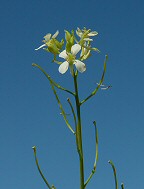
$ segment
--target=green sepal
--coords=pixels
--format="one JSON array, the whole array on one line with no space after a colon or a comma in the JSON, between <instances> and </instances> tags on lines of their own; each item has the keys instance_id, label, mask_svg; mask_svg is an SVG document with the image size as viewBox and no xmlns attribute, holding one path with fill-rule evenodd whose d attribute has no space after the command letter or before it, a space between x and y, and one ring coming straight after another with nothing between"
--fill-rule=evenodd
<instances>
[{"instance_id":1,"label":"green sepal","mask_svg":"<svg viewBox=\"0 0 144 189\"><path fill-rule=\"evenodd\" d=\"M70 40L69 41L72 47L73 44L74 46L74 36L71 36Z\"/></svg>"},{"instance_id":2,"label":"green sepal","mask_svg":"<svg viewBox=\"0 0 144 189\"><path fill-rule=\"evenodd\" d=\"M62 48L64 44L64 39L60 40L62 41L60 43L57 39L53 39L54 42L56 46L59 50L62 49Z\"/></svg>"},{"instance_id":3,"label":"green sepal","mask_svg":"<svg viewBox=\"0 0 144 189\"><path fill-rule=\"evenodd\" d=\"M65 31L65 38L67 42L70 40L71 36L70 31L69 33L66 29Z\"/></svg>"},{"instance_id":4,"label":"green sepal","mask_svg":"<svg viewBox=\"0 0 144 189\"><path fill-rule=\"evenodd\" d=\"M74 36L70 36L72 37L68 40L70 41L67 41L66 46L66 51L70 53L71 52L71 48L74 44Z\"/></svg>"},{"instance_id":5,"label":"green sepal","mask_svg":"<svg viewBox=\"0 0 144 189\"><path fill-rule=\"evenodd\" d=\"M80 58L81 61L88 59L91 55L90 51L88 51L87 54L83 54Z\"/></svg>"},{"instance_id":6,"label":"green sepal","mask_svg":"<svg viewBox=\"0 0 144 189\"><path fill-rule=\"evenodd\" d=\"M60 53L58 48L57 47L55 43L51 42L49 42L48 45L48 49L51 53L55 54L59 54Z\"/></svg>"},{"instance_id":7,"label":"green sepal","mask_svg":"<svg viewBox=\"0 0 144 189\"><path fill-rule=\"evenodd\" d=\"M72 45L70 43L66 43L66 51L70 53L71 51L71 49Z\"/></svg>"}]
</instances>

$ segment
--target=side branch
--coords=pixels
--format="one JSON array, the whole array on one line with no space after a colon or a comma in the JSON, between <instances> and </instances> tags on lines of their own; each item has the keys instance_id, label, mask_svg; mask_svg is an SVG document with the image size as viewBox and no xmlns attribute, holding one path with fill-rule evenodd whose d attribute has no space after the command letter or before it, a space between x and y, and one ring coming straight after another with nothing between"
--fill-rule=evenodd
<instances>
[{"instance_id":1,"label":"side branch","mask_svg":"<svg viewBox=\"0 0 144 189\"><path fill-rule=\"evenodd\" d=\"M54 87L54 86L58 88L67 92L69 92L69 93L74 95L74 93L72 93L72 92L68 90L63 88L53 81L49 75L38 65L36 64L31 64L34 66L40 69L47 78L49 81L52 88L54 94L58 103L62 114L66 124L72 133L75 134L74 130L72 128L68 122L65 111L64 110L58 96Z\"/></svg>"},{"instance_id":2,"label":"side branch","mask_svg":"<svg viewBox=\"0 0 144 189\"><path fill-rule=\"evenodd\" d=\"M53 85L51 81L50 83L55 96L60 108L62 114L66 124L72 133L75 135L75 131L73 130L67 119L66 114L59 99L59 98Z\"/></svg>"},{"instance_id":3,"label":"side branch","mask_svg":"<svg viewBox=\"0 0 144 189\"><path fill-rule=\"evenodd\" d=\"M76 115L74 109L71 102L69 98L67 98L67 102L69 103L73 116L75 125L75 131L76 129L77 124Z\"/></svg>"},{"instance_id":4,"label":"side branch","mask_svg":"<svg viewBox=\"0 0 144 189\"><path fill-rule=\"evenodd\" d=\"M86 187L89 182L96 171L96 169L98 158L98 131L96 125L96 121L93 122L95 129L95 145L96 149L95 152L95 159L94 166L91 172L91 173L88 178L86 182L85 183L84 187Z\"/></svg>"},{"instance_id":5,"label":"side branch","mask_svg":"<svg viewBox=\"0 0 144 189\"><path fill-rule=\"evenodd\" d=\"M78 142L78 138L77 125L77 120L75 112L71 102L69 98L67 100L70 106L73 116L75 124L75 133L76 139L76 143L78 154L80 154L80 150Z\"/></svg>"},{"instance_id":6,"label":"side branch","mask_svg":"<svg viewBox=\"0 0 144 189\"><path fill-rule=\"evenodd\" d=\"M116 169L112 161L110 160L109 159L108 164L109 162L112 167L115 181L115 189L118 189L118 182L116 173ZM122 183L122 187L123 189L123 185Z\"/></svg>"},{"instance_id":7,"label":"side branch","mask_svg":"<svg viewBox=\"0 0 144 189\"><path fill-rule=\"evenodd\" d=\"M32 66L39 68L47 78L53 85L59 89L60 89L73 95L74 97L75 95L75 94L69 90L66 89L61 86L51 79L51 77L46 73L42 67L37 64L33 63Z\"/></svg>"},{"instance_id":8,"label":"side branch","mask_svg":"<svg viewBox=\"0 0 144 189\"><path fill-rule=\"evenodd\" d=\"M80 105L82 105L84 103L96 94L102 83L103 83L106 70L106 63L108 59L108 56L106 55L104 63L104 68L102 76L100 81L98 85L94 91L86 98L82 101L81 101Z\"/></svg>"},{"instance_id":9,"label":"side branch","mask_svg":"<svg viewBox=\"0 0 144 189\"><path fill-rule=\"evenodd\" d=\"M53 189L52 188L44 176L40 168L37 157L36 152L36 147L34 147L36 146L32 147L34 151L34 155L36 164L39 172L46 185L47 185L49 189Z\"/></svg>"}]
</instances>

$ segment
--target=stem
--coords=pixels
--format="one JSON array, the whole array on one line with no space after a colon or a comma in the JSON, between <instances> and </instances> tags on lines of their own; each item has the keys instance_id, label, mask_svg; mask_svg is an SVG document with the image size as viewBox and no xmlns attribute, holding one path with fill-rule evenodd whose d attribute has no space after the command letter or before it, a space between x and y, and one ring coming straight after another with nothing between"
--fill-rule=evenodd
<instances>
[{"instance_id":1,"label":"stem","mask_svg":"<svg viewBox=\"0 0 144 189\"><path fill-rule=\"evenodd\" d=\"M36 154L36 147L34 147L36 146L32 147L34 151L35 161L39 172L42 178L49 189L53 189L52 188L44 176L40 168Z\"/></svg>"},{"instance_id":2,"label":"stem","mask_svg":"<svg viewBox=\"0 0 144 189\"><path fill-rule=\"evenodd\" d=\"M53 80L52 79L50 76L51 75L48 75L42 67L37 64L33 63L32 66L39 68L47 78L53 85L59 89L60 89L69 93L73 95L74 97L75 95L75 94L69 90L68 90L64 88L58 84Z\"/></svg>"},{"instance_id":3,"label":"stem","mask_svg":"<svg viewBox=\"0 0 144 189\"><path fill-rule=\"evenodd\" d=\"M95 145L96 149L95 158L94 166L92 170L90 175L89 176L86 182L85 183L85 188L90 181L92 177L96 171L97 164L98 158L98 133L96 125L96 121L93 122L95 129Z\"/></svg>"},{"instance_id":4,"label":"stem","mask_svg":"<svg viewBox=\"0 0 144 189\"><path fill-rule=\"evenodd\" d=\"M96 88L88 97L81 101L80 105L82 105L84 103L96 94L102 83L103 83L106 70L106 63L108 59L108 58L107 54L105 57L104 66L103 73L100 81L98 86Z\"/></svg>"},{"instance_id":5,"label":"stem","mask_svg":"<svg viewBox=\"0 0 144 189\"><path fill-rule=\"evenodd\" d=\"M110 161L109 159L108 164L109 162L112 167L114 175L115 183L115 189L118 189L118 182L117 177L116 170L115 166L111 160ZM123 189L123 185L122 184L122 189Z\"/></svg>"},{"instance_id":6,"label":"stem","mask_svg":"<svg viewBox=\"0 0 144 189\"><path fill-rule=\"evenodd\" d=\"M79 150L78 151L80 163L80 189L84 189L84 161L83 154L82 139L82 130L81 119L80 104L78 92L77 77L77 73L78 72L74 73L74 79L75 95L76 108L77 114L77 126L76 133L77 141L76 139L77 145Z\"/></svg>"}]
</instances>

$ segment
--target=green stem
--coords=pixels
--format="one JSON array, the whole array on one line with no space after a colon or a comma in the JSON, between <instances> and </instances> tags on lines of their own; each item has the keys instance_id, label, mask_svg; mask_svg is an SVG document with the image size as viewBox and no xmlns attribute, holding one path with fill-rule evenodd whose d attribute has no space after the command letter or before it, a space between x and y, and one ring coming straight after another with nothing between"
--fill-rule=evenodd
<instances>
[{"instance_id":1,"label":"green stem","mask_svg":"<svg viewBox=\"0 0 144 189\"><path fill-rule=\"evenodd\" d=\"M110 161L109 159L108 164L109 162L112 167L114 175L115 183L115 189L118 189L118 182L117 177L116 170L115 166L111 160ZM121 186L123 187L123 185ZM123 189L124 188L122 188L122 189Z\"/></svg>"},{"instance_id":2,"label":"green stem","mask_svg":"<svg viewBox=\"0 0 144 189\"><path fill-rule=\"evenodd\" d=\"M80 163L80 189L84 189L84 162L83 153L82 138L82 132L81 117L80 104L78 91L77 78L77 73L78 72L74 73L74 78L75 94L76 109L77 113L77 125L76 134L77 140L76 140L78 144L77 145L79 150L78 151Z\"/></svg>"},{"instance_id":3,"label":"green stem","mask_svg":"<svg viewBox=\"0 0 144 189\"><path fill-rule=\"evenodd\" d=\"M121 187L121 189L124 189L124 184L122 182Z\"/></svg>"},{"instance_id":4,"label":"green stem","mask_svg":"<svg viewBox=\"0 0 144 189\"><path fill-rule=\"evenodd\" d=\"M40 168L37 157L36 152L36 147L34 147L36 146L32 147L34 151L35 161L39 172L42 178L49 189L53 189L52 188L44 176Z\"/></svg>"},{"instance_id":5,"label":"green stem","mask_svg":"<svg viewBox=\"0 0 144 189\"><path fill-rule=\"evenodd\" d=\"M104 68L102 76L98 86L96 88L89 96L80 102L80 106L81 105L84 103L96 94L102 83L103 83L106 70L106 63L108 59L108 57L106 54L104 64Z\"/></svg>"},{"instance_id":6,"label":"green stem","mask_svg":"<svg viewBox=\"0 0 144 189\"><path fill-rule=\"evenodd\" d=\"M95 151L96 155L95 153L95 159L94 166L91 173L88 178L86 182L85 183L85 188L89 182L96 171L96 169L98 158L98 131L96 125L96 121L93 122L95 129L95 143L96 147L95 145L96 149L96 153Z\"/></svg>"},{"instance_id":7,"label":"green stem","mask_svg":"<svg viewBox=\"0 0 144 189\"><path fill-rule=\"evenodd\" d=\"M69 93L73 95L74 97L75 95L75 94L69 90L66 89L61 86L51 79L50 75L48 75L42 67L37 64L33 63L32 66L39 68L47 78L53 85L59 89L60 89Z\"/></svg>"}]
</instances>

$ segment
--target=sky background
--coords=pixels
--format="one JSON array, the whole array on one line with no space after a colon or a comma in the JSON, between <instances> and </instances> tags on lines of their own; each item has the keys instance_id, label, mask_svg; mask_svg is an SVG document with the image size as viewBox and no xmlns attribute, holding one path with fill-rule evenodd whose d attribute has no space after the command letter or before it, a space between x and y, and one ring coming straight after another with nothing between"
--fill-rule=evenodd
<instances>
[{"instance_id":1,"label":"sky background","mask_svg":"<svg viewBox=\"0 0 144 189\"><path fill-rule=\"evenodd\" d=\"M76 151L75 140L73 136L67 128L65 124L54 96L47 80L41 72L37 69L32 67L32 63L37 63L43 67L51 76L55 81L68 88L73 89L72 78L69 71L62 76L58 71L58 65L51 62L53 56L42 50L36 51L34 49L42 44L43 36L50 32L53 34L57 29L60 31L59 40L64 36L64 29L69 30L86 27L96 31L100 34L96 36L93 45L100 49L101 54L93 53L92 57L86 61L87 71L79 76L80 99L84 99L95 87L101 76L105 54L109 55L105 80L105 85L112 85L112 89L105 91L100 89L96 96L83 105L82 109L83 135L83 142L85 158L85 178L87 178L93 167L95 151L93 120L96 120L99 133L99 159L96 173L87 187L89 189L94 189L115 188L112 169L108 163L109 158L113 161L117 169L119 183L124 182L126 189L144 189L144 162L144 77L144 21L144 0L125 0L121 1L113 0L105 1L97 0L81 0L77 1L55 0L34 0L30 1L6 0L1 0L0 11L0 104L0 188L5 189L30 189L47 188L45 184L42 180L37 170L33 155L32 146L37 145L37 153L41 167L50 184L54 184L57 189L70 189L79 188L79 162L78 155ZM71 112L66 100L70 95L59 90L58 92L67 113Z\"/></svg>"}]
</instances>

